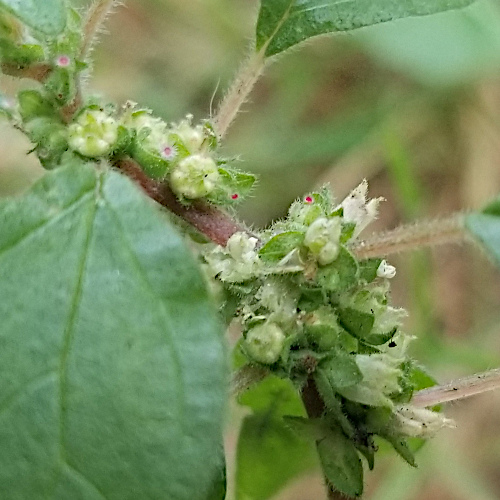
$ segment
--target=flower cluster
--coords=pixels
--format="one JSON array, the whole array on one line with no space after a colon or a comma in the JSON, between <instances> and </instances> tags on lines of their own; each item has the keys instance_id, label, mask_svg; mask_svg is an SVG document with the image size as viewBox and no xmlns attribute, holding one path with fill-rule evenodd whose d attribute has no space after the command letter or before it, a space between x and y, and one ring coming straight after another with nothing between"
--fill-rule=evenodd
<instances>
[{"instance_id":1,"label":"flower cluster","mask_svg":"<svg viewBox=\"0 0 500 500\"><path fill-rule=\"evenodd\" d=\"M406 311L390 305L390 279L396 275L396 269L383 259L357 260L350 250L352 243L376 216L381 198L367 200L368 184L364 181L338 205L334 203L328 190L324 189L292 204L287 218L277 222L269 229L254 237L244 233L235 233L229 240L227 246L213 248L204 254L210 274L222 282L228 292L241 299L240 320L243 336L239 347L250 363L263 365L276 374L291 379L299 388L312 379L326 406L326 417L330 424L342 428L354 447L372 461L376 448L373 439L375 433L387 439L406 460L413 464L413 458L404 441L404 437L428 437L440 428L451 423L440 414L429 410L419 411L411 407L410 399L419 376L429 379L408 357L407 349L412 338L400 330Z\"/></svg>"}]
</instances>

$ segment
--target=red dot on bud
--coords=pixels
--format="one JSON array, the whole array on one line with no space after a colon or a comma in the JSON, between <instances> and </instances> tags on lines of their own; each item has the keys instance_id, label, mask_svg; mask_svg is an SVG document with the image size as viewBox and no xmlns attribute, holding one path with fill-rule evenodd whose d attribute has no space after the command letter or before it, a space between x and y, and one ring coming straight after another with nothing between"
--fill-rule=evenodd
<instances>
[{"instance_id":1,"label":"red dot on bud","mask_svg":"<svg viewBox=\"0 0 500 500\"><path fill-rule=\"evenodd\" d=\"M313 202L313 198L311 196L307 196L306 198L305 196L305 202L309 204L312 204Z\"/></svg>"},{"instance_id":2,"label":"red dot on bud","mask_svg":"<svg viewBox=\"0 0 500 500\"><path fill-rule=\"evenodd\" d=\"M239 196L236 192L235 194L232 194L231 197L234 201L235 200L239 198Z\"/></svg>"},{"instance_id":3,"label":"red dot on bud","mask_svg":"<svg viewBox=\"0 0 500 500\"><path fill-rule=\"evenodd\" d=\"M56 62L57 66L62 67L67 67L69 66L71 61L70 57L65 55L62 55L58 57Z\"/></svg>"}]
</instances>

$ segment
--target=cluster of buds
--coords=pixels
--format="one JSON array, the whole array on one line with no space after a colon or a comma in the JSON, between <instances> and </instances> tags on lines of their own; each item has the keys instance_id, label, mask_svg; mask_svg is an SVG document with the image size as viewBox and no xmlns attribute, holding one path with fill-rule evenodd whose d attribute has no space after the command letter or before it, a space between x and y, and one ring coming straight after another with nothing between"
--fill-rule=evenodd
<instances>
[{"instance_id":1,"label":"cluster of buds","mask_svg":"<svg viewBox=\"0 0 500 500\"><path fill-rule=\"evenodd\" d=\"M221 281L229 293L240 299L240 321L243 337L240 347L250 363L263 365L277 375L289 378L299 387L312 378L324 403L328 425L343 429L352 446L366 456L372 457L376 450L372 436L376 434L388 440L409 463L414 464L411 452L405 445L405 437L428 437L452 422L431 410L417 410L411 406L411 396L421 373L408 356L407 349L412 338L401 331L405 311L390 305L390 282L397 270L384 259L357 260L350 250L350 243L376 218L381 198L367 200L368 182L364 181L339 204L335 204L326 190L311 194L293 204L286 219L279 221L256 237L239 232L230 238L226 247L211 248L204 255L210 275Z\"/></svg>"}]
</instances>

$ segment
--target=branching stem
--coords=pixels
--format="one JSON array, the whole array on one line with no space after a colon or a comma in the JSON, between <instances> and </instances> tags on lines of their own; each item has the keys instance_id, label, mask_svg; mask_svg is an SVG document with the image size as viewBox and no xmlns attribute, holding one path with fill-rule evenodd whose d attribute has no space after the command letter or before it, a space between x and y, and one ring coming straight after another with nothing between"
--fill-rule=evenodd
<instances>
[{"instance_id":1,"label":"branching stem","mask_svg":"<svg viewBox=\"0 0 500 500\"><path fill-rule=\"evenodd\" d=\"M452 381L446 384L433 387L419 391L414 395L411 401L412 405L418 407L428 407L451 401L455 401L500 388L500 369L494 369L492 370L469 376Z\"/></svg>"},{"instance_id":2,"label":"branching stem","mask_svg":"<svg viewBox=\"0 0 500 500\"><path fill-rule=\"evenodd\" d=\"M143 188L149 197L150 197L190 224L207 237L214 242L220 245L225 246L229 238L236 232L246 231L246 229L233 220L228 214L205 202L201 201L194 201L189 206L181 204L170 188L166 183L156 181L146 176L139 166L133 160L127 159L119 159L114 163L118 168Z\"/></svg>"},{"instance_id":3,"label":"branching stem","mask_svg":"<svg viewBox=\"0 0 500 500\"><path fill-rule=\"evenodd\" d=\"M224 137L228 129L242 105L247 99L252 89L257 81L263 70L265 65L264 47L262 50L251 55L243 65L220 105L214 120L214 127L220 139Z\"/></svg>"},{"instance_id":4,"label":"branching stem","mask_svg":"<svg viewBox=\"0 0 500 500\"><path fill-rule=\"evenodd\" d=\"M384 257L392 254L445 244L462 242L468 239L467 233L464 228L464 214L455 214L448 217L429 221L424 221L402 226L392 230L376 234L365 240L356 241L350 246L350 250L355 254L358 259L362 259L378 257Z\"/></svg>"}]
</instances>

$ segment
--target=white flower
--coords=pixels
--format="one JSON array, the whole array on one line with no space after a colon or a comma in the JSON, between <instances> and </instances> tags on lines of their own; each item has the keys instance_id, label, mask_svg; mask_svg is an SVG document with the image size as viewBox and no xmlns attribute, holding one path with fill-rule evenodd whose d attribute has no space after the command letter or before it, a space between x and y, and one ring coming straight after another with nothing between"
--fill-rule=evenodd
<instances>
[{"instance_id":1,"label":"white flower","mask_svg":"<svg viewBox=\"0 0 500 500\"><path fill-rule=\"evenodd\" d=\"M427 438L432 437L440 430L445 427L454 428L455 424L454 421L445 417L440 413L426 409L409 406L400 406L395 409L392 423L398 432L409 437Z\"/></svg>"},{"instance_id":2,"label":"white flower","mask_svg":"<svg viewBox=\"0 0 500 500\"><path fill-rule=\"evenodd\" d=\"M340 239L342 227L341 220L339 217L328 219L324 217L320 217L311 224L305 233L304 244L317 259L320 265L326 265L334 261L338 256L340 249Z\"/></svg>"},{"instance_id":3,"label":"white flower","mask_svg":"<svg viewBox=\"0 0 500 500\"><path fill-rule=\"evenodd\" d=\"M382 260L377 270L377 275L378 277L391 279L392 278L396 275L396 269L393 265L388 264L386 260Z\"/></svg>"},{"instance_id":4,"label":"white flower","mask_svg":"<svg viewBox=\"0 0 500 500\"><path fill-rule=\"evenodd\" d=\"M218 276L222 281L231 282L241 282L249 279L257 275L260 269L260 263L257 252L255 248L258 241L257 238L251 237L246 233L242 232L237 232L230 237L225 248L219 246L205 257L214 276Z\"/></svg>"},{"instance_id":5,"label":"white flower","mask_svg":"<svg viewBox=\"0 0 500 500\"><path fill-rule=\"evenodd\" d=\"M381 198L372 199L367 202L366 196L367 198L368 184L365 178L359 186L354 189L343 201L340 205L343 209L343 217L344 221L356 224L356 226L353 234L353 238L357 237L363 229L377 217L379 203L385 199Z\"/></svg>"}]
</instances>

